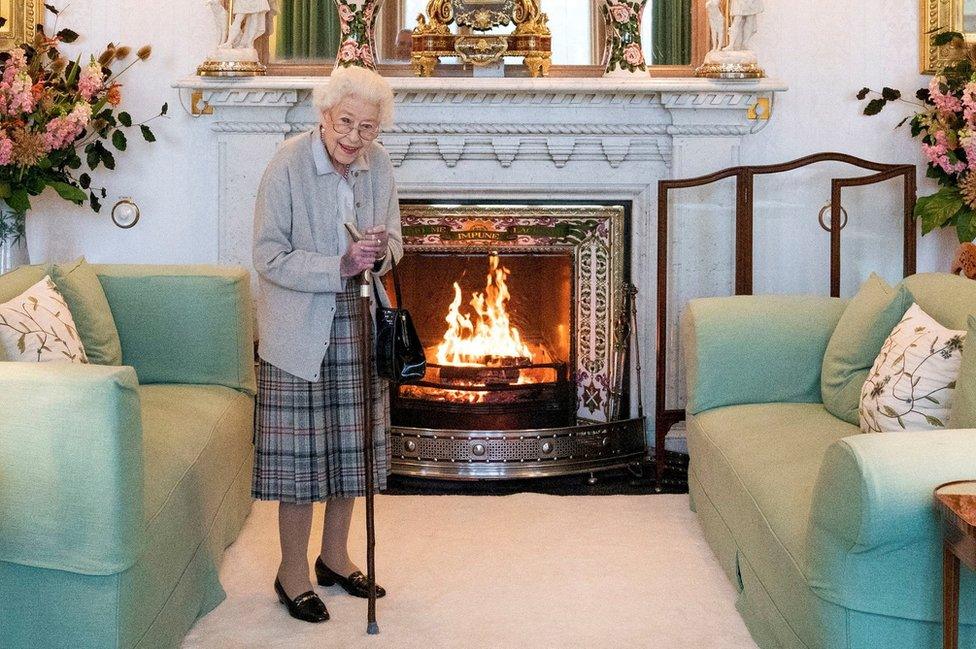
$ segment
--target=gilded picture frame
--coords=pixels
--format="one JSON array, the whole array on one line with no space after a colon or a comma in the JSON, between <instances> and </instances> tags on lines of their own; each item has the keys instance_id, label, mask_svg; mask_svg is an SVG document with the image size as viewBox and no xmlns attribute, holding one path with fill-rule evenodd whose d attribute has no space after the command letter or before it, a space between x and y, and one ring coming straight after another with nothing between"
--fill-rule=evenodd
<instances>
[{"instance_id":1,"label":"gilded picture frame","mask_svg":"<svg viewBox=\"0 0 976 649\"><path fill-rule=\"evenodd\" d=\"M0 51L9 50L19 45L33 41L37 23L43 23L44 13L44 8L42 0L0 0L0 17L6 18L6 22L0 29Z\"/></svg>"},{"instance_id":2,"label":"gilded picture frame","mask_svg":"<svg viewBox=\"0 0 976 649\"><path fill-rule=\"evenodd\" d=\"M976 32L966 32L964 25L964 10L965 0L920 0L920 73L925 74L934 74L949 61L949 54L947 45L939 47L932 44L932 37L937 33L943 31L953 31L963 33L967 42L976 43Z\"/></svg>"}]
</instances>

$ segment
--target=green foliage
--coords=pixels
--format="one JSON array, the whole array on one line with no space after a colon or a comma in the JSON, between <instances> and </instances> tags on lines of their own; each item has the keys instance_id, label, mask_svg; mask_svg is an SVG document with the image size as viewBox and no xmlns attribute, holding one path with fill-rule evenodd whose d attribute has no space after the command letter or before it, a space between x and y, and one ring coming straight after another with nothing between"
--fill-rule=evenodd
<instances>
[{"instance_id":1,"label":"green foliage","mask_svg":"<svg viewBox=\"0 0 976 649\"><path fill-rule=\"evenodd\" d=\"M956 227L957 237L960 243L976 240L976 212L969 208L965 207L957 212L954 216Z\"/></svg>"},{"instance_id":2,"label":"green foliage","mask_svg":"<svg viewBox=\"0 0 976 649\"><path fill-rule=\"evenodd\" d=\"M120 151L125 151L127 142L124 132L120 130L115 130L112 136L112 142L116 149Z\"/></svg>"},{"instance_id":3,"label":"green foliage","mask_svg":"<svg viewBox=\"0 0 976 649\"><path fill-rule=\"evenodd\" d=\"M901 98L901 93L899 90L893 89L889 87L884 87L882 90L882 97L887 101L895 101Z\"/></svg>"},{"instance_id":4,"label":"green foliage","mask_svg":"<svg viewBox=\"0 0 976 649\"><path fill-rule=\"evenodd\" d=\"M921 222L923 235L935 229L945 226L965 207L963 199L959 192L958 188L950 186L943 186L937 193L930 196L921 197L917 200L914 210L914 217Z\"/></svg>"},{"instance_id":5,"label":"green foliage","mask_svg":"<svg viewBox=\"0 0 976 649\"><path fill-rule=\"evenodd\" d=\"M863 111L863 115L872 116L880 113L887 103L887 100L883 98L875 98L868 102Z\"/></svg>"},{"instance_id":6,"label":"green foliage","mask_svg":"<svg viewBox=\"0 0 976 649\"><path fill-rule=\"evenodd\" d=\"M947 31L938 33L933 36L931 41L934 46L942 46L947 45L956 40L963 41L964 37L962 33L951 31Z\"/></svg>"}]
</instances>

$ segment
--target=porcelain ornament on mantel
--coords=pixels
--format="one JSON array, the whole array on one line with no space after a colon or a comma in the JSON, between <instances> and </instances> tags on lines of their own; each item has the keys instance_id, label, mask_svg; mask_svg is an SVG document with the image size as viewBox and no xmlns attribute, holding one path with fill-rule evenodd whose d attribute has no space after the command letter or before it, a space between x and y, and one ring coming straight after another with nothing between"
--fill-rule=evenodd
<instances>
[{"instance_id":1,"label":"porcelain ornament on mantel","mask_svg":"<svg viewBox=\"0 0 976 649\"><path fill-rule=\"evenodd\" d=\"M277 0L228 0L229 11L221 0L204 0L212 13L217 27L218 40L216 48L198 68L198 74L204 76L248 76L264 74L265 66L260 63L258 54L254 46L255 40L265 33L268 22L271 16L277 13Z\"/></svg>"},{"instance_id":2,"label":"porcelain ornament on mantel","mask_svg":"<svg viewBox=\"0 0 976 649\"><path fill-rule=\"evenodd\" d=\"M361 66L375 71L376 54L375 47L375 23L380 8L385 0L334 0L337 9L342 37L339 46L335 62L335 67Z\"/></svg>"},{"instance_id":3,"label":"porcelain ornament on mantel","mask_svg":"<svg viewBox=\"0 0 976 649\"><path fill-rule=\"evenodd\" d=\"M640 34L643 13L648 0L604 0L601 8L605 19L607 35L604 76L623 79L646 79L648 75Z\"/></svg>"},{"instance_id":4,"label":"porcelain ornament on mantel","mask_svg":"<svg viewBox=\"0 0 976 649\"><path fill-rule=\"evenodd\" d=\"M748 49L749 42L757 31L758 16L763 12L763 0L728 0L730 24L726 35L724 28L725 18L721 8L721 0L706 0L705 7L709 25L711 49L706 55L703 63L695 72L696 76L730 79L740 79L759 78L765 76L758 64L758 59L754 52Z\"/></svg>"}]
</instances>

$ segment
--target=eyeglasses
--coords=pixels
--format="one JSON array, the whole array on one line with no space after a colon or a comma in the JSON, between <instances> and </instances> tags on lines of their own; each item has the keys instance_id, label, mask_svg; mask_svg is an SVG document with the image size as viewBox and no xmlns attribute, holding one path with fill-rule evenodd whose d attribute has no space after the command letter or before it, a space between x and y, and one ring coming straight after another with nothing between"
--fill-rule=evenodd
<instances>
[{"instance_id":1,"label":"eyeglasses","mask_svg":"<svg viewBox=\"0 0 976 649\"><path fill-rule=\"evenodd\" d=\"M341 117L337 119L335 118L330 119L332 124L332 128L338 135L346 135L350 133L355 129L362 140L369 141L376 139L379 134L379 129L378 125L370 123L359 123L357 126L349 117Z\"/></svg>"}]
</instances>

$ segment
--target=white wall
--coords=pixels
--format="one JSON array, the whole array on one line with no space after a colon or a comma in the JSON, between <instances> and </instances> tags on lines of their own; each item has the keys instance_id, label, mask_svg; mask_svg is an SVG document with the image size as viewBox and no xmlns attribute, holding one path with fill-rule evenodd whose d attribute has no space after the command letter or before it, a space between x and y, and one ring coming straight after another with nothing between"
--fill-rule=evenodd
<instances>
[{"instance_id":1,"label":"white wall","mask_svg":"<svg viewBox=\"0 0 976 649\"><path fill-rule=\"evenodd\" d=\"M213 44L215 29L203 0L140 1L74 0L60 23L83 34L73 50L98 53L109 40L138 46L148 42L154 46L153 59L130 70L123 88L125 108L136 118L153 114L164 100L170 104L169 118L152 122L158 141L150 146L133 133L128 151L117 154L117 171L95 173L95 182L104 184L110 193L100 214L62 202L51 192L35 199L27 230L33 260L61 261L83 254L92 261L161 263L212 262L217 258L215 150L207 119L194 119L181 108L178 91L170 87L174 80L191 73ZM871 119L861 115L854 94L862 85L897 87L910 95L927 80L918 74L918 3L903 3L897 11L877 0L852 3L847 0L769 0L754 45L769 75L786 81L791 89L777 98L773 120L762 132L747 138L740 155L743 163L779 162L817 151L836 150L886 162L915 162L919 167L920 191L925 194L934 188L924 180L924 166L916 144L905 131L891 131L902 115L899 106ZM928 236L921 241L919 263L920 270L944 270L955 243L951 232L940 237ZM109 219L110 206L121 196L131 196L141 208L141 222L129 231L116 228ZM788 254L794 230L787 226L773 246Z\"/></svg>"}]
</instances>

